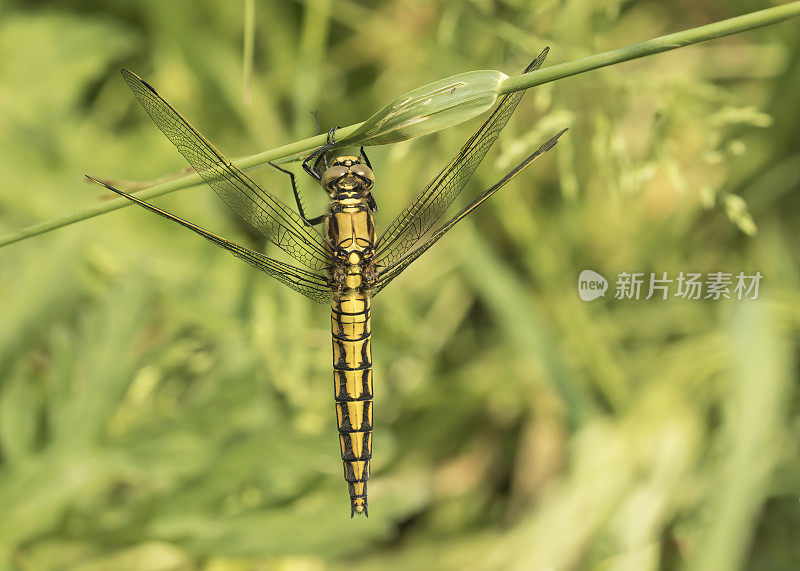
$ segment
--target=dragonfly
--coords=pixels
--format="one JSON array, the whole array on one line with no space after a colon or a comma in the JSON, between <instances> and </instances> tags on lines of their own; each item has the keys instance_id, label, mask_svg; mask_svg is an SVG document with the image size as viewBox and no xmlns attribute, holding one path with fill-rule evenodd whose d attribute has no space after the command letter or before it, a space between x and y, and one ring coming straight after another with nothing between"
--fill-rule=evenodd
<instances>
[{"instance_id":1,"label":"dragonfly","mask_svg":"<svg viewBox=\"0 0 800 571\"><path fill-rule=\"evenodd\" d=\"M208 141L149 84L127 69L121 74L151 119L224 203L265 238L305 267L300 267L267 256L214 233L86 174L90 180L158 215L191 230L310 299L331 306L334 399L341 457L350 500L351 514L368 515L367 489L372 455L373 385L370 301L458 223L557 143L567 129L556 134L488 189L476 194L466 207L446 221L435 226L457 198L522 99L522 90L502 96L488 117L451 160L394 219L376 239L373 215L378 206L372 194L375 176L363 146L357 156L336 154L335 128L328 132L327 143L303 159L303 169L320 184L330 199L325 214L308 218L294 173L269 163L289 176L297 210L290 207L243 172ZM526 73L541 67L547 52L547 48L525 69Z\"/></svg>"}]
</instances>

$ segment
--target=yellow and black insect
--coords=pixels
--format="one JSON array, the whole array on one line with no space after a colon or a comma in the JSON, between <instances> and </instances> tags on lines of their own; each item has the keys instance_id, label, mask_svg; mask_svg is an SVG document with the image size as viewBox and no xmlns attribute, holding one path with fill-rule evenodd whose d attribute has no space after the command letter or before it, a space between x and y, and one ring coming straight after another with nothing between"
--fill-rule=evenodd
<instances>
[{"instance_id":1,"label":"yellow and black insect","mask_svg":"<svg viewBox=\"0 0 800 571\"><path fill-rule=\"evenodd\" d=\"M154 122L204 180L228 206L256 230L309 269L292 266L235 243L91 177L87 177L114 192L197 233L318 303L331 303L334 395L341 454L351 502L351 517L356 513L367 515L367 484L372 454L373 398L370 315L370 300L457 223L536 159L555 145L565 130L558 133L491 187L476 196L467 207L434 230L434 225L452 204L502 130L522 97L522 91L505 95L484 122L450 162L394 220L376 240L372 213L378 209L372 194L374 173L362 146L359 156L338 156L327 166L327 154L335 147L335 129L329 132L327 144L305 159L302 167L321 184L331 200L326 214L311 219L305 215L294 175L273 165L290 176L298 211L293 210L242 172L199 133L148 84L130 71L122 70L123 77ZM538 69L544 60L546 49L524 71ZM325 225L322 234L314 228L317 224ZM416 246L426 234L428 239Z\"/></svg>"}]
</instances>

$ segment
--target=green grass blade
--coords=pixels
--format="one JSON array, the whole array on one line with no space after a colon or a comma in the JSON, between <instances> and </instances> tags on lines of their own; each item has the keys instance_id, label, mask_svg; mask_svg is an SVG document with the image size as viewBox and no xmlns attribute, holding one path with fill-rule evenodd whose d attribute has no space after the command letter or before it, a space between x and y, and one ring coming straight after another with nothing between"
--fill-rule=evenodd
<instances>
[{"instance_id":1,"label":"green grass blade","mask_svg":"<svg viewBox=\"0 0 800 571\"><path fill-rule=\"evenodd\" d=\"M500 71L492 70L480 70L460 74L434 82L400 96L382 108L366 121L351 135L352 144L377 145L392 143L427 134L464 122L490 109L497 99L498 88L508 76ZM344 143L351 142L338 137Z\"/></svg>"}]
</instances>

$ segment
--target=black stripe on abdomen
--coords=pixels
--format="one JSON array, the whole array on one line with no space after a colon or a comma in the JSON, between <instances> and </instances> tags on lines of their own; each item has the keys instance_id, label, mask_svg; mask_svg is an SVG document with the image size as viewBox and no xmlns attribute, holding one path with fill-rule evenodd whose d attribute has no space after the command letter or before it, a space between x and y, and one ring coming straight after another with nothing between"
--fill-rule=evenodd
<instances>
[{"instance_id":1,"label":"black stripe on abdomen","mask_svg":"<svg viewBox=\"0 0 800 571\"><path fill-rule=\"evenodd\" d=\"M369 297L353 292L333 301L331 314L334 392L341 457L343 461L344 477L348 484L351 501L351 513L367 511L367 481L369 477L372 452L372 404L373 394Z\"/></svg>"}]
</instances>

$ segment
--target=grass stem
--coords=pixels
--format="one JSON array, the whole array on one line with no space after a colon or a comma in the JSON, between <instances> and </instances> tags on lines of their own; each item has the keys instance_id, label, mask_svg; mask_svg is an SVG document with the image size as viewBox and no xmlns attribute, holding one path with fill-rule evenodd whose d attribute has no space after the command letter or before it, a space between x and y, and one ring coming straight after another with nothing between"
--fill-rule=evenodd
<instances>
[{"instance_id":1,"label":"grass stem","mask_svg":"<svg viewBox=\"0 0 800 571\"><path fill-rule=\"evenodd\" d=\"M800 0L782 5L653 39L547 68L527 74L507 78L500 86L500 94L521 90L588 71L693 44L777 23L783 20L800 15ZM68 215L33 225L0 237L0 247L4 246L131 205L130 201L121 198L117 198ZM246 170L266 163L304 154L325 144L327 135L322 134L234 161L239 168ZM201 178L195 173L133 193L140 199L147 200L202 183ZM338 137L345 139L364 123L359 123L337 130ZM245 63L248 56L245 49Z\"/></svg>"}]
</instances>

